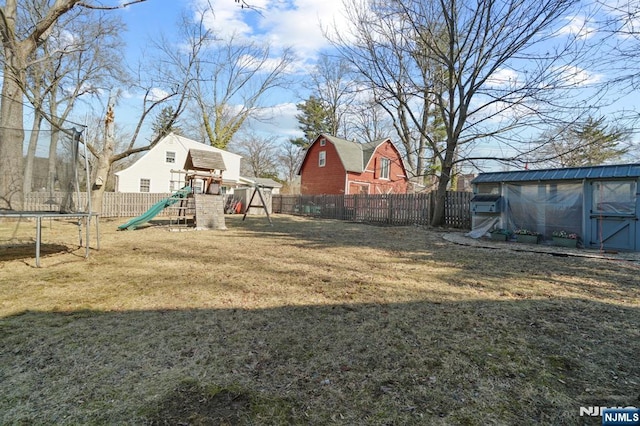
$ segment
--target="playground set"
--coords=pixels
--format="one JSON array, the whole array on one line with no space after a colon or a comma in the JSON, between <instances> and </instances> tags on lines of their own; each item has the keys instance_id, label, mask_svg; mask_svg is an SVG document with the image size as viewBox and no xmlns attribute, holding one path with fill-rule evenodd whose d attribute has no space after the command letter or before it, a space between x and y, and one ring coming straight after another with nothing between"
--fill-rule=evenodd
<instances>
[{"instance_id":1,"label":"playground set","mask_svg":"<svg viewBox=\"0 0 640 426\"><path fill-rule=\"evenodd\" d=\"M172 209L177 214L171 215L170 226L174 229L184 229L192 222L196 230L226 229L225 219L224 215L228 208L225 204L225 197L220 192L222 180L222 174L226 169L223 158L220 153L194 149L190 149L183 170L172 170L172 173L184 174L184 181L186 185L166 198L158 202L141 215L132 219L118 227L119 230L133 230L152 220L165 209ZM265 210L268 220L272 224L265 200L259 185L254 185L254 191L248 205L244 207L244 220L250 207L260 207ZM256 193L261 201L262 205L252 205ZM236 203L234 207L234 212L239 213L242 206Z\"/></svg>"}]
</instances>

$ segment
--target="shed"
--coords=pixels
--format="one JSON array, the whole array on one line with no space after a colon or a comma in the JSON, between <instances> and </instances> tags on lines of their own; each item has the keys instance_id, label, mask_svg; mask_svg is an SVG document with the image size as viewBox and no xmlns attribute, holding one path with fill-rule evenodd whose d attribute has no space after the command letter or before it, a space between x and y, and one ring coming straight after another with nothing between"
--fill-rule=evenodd
<instances>
[{"instance_id":1,"label":"shed","mask_svg":"<svg viewBox=\"0 0 640 426\"><path fill-rule=\"evenodd\" d=\"M583 247L607 250L640 251L640 228L637 223L640 212L639 184L640 180L640 164L621 164L584 167L482 173L472 181L474 196L472 203L472 230L483 233L493 228L516 229L526 229L539 232L546 240L550 240L555 231L564 231L578 234ZM494 209L488 208L489 203L493 203Z\"/></svg>"}]
</instances>

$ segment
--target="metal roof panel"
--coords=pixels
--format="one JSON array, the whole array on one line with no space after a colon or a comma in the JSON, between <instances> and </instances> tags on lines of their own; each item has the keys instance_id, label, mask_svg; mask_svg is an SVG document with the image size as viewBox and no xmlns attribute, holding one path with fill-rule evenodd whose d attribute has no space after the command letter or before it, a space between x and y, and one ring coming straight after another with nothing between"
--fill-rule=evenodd
<instances>
[{"instance_id":1,"label":"metal roof panel","mask_svg":"<svg viewBox=\"0 0 640 426\"><path fill-rule=\"evenodd\" d=\"M535 181L548 181L571 180L594 179L623 178L640 178L640 164L631 164L609 165L555 169L526 170L501 172L482 173L475 178L472 183L518 182Z\"/></svg>"}]
</instances>

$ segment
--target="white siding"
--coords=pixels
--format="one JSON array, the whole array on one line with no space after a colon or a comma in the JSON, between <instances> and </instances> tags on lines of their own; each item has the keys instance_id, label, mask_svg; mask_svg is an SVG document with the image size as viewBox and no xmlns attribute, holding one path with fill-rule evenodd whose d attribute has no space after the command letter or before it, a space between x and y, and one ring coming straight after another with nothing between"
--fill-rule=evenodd
<instances>
[{"instance_id":1,"label":"white siding","mask_svg":"<svg viewBox=\"0 0 640 426\"><path fill-rule=\"evenodd\" d=\"M150 179L150 193L164 193L171 192L170 183L172 176L171 170L182 170L184 166L189 149L208 150L221 153L227 170L223 171L223 185L234 186L239 181L241 156L203 144L193 140L172 134L169 134L135 163L126 169L116 173L118 177L116 192L140 192L140 179ZM175 163L166 163L167 151L175 152ZM183 181L184 174L173 173L173 179Z\"/></svg>"}]
</instances>

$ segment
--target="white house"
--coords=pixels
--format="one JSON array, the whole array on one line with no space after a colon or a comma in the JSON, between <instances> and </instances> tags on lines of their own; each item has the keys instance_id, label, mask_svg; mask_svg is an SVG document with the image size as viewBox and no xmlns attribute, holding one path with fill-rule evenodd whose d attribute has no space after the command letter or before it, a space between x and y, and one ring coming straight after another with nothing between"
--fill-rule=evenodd
<instances>
[{"instance_id":1,"label":"white house","mask_svg":"<svg viewBox=\"0 0 640 426\"><path fill-rule=\"evenodd\" d=\"M202 150L221 153L226 168L222 174L222 192L237 186L240 180L240 166L241 156L171 133L161 140L141 158L129 167L116 173L116 192L142 192L161 193L172 192L184 186L185 182L185 174L178 171L182 171L190 149Z\"/></svg>"}]
</instances>

